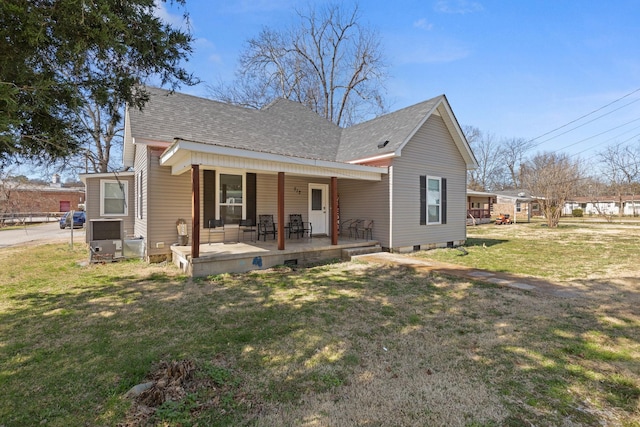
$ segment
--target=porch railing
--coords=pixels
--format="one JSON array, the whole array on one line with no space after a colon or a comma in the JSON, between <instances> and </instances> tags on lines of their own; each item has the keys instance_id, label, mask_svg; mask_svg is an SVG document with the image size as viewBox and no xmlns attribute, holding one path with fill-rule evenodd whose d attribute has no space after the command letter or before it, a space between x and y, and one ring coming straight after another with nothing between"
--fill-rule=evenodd
<instances>
[{"instance_id":1,"label":"porch railing","mask_svg":"<svg viewBox=\"0 0 640 427\"><path fill-rule=\"evenodd\" d=\"M467 209L468 217L471 216L476 219L480 219L489 218L491 217L489 209Z\"/></svg>"}]
</instances>

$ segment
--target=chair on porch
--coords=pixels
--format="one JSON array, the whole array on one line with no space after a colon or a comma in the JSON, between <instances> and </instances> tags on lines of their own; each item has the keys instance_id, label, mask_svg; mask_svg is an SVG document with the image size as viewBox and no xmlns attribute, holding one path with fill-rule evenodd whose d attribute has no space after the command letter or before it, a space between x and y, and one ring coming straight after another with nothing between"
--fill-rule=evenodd
<instances>
[{"instance_id":1,"label":"chair on porch","mask_svg":"<svg viewBox=\"0 0 640 427\"><path fill-rule=\"evenodd\" d=\"M253 224L253 219L239 219L238 234L238 241L240 241L240 234L243 233L243 240L245 240L245 236L249 233L251 241L253 242L256 240L255 235L257 231Z\"/></svg>"},{"instance_id":2,"label":"chair on porch","mask_svg":"<svg viewBox=\"0 0 640 427\"><path fill-rule=\"evenodd\" d=\"M273 220L273 215L268 215L259 215L258 230L258 241L261 235L265 236L263 237L265 242L267 234L272 234L275 241L277 231L276 224Z\"/></svg>"},{"instance_id":3,"label":"chair on porch","mask_svg":"<svg viewBox=\"0 0 640 427\"><path fill-rule=\"evenodd\" d=\"M374 222L374 221L370 219L363 220L362 227L363 238L369 240L369 238L373 239L372 237L372 233Z\"/></svg>"},{"instance_id":4,"label":"chair on porch","mask_svg":"<svg viewBox=\"0 0 640 427\"><path fill-rule=\"evenodd\" d=\"M224 242L224 220L220 219L209 219L208 224L208 228L209 232L208 237L208 244L211 244L211 234L213 233L222 234L223 240Z\"/></svg>"},{"instance_id":5,"label":"chair on porch","mask_svg":"<svg viewBox=\"0 0 640 427\"><path fill-rule=\"evenodd\" d=\"M301 214L289 214L288 234L288 238L291 238L291 234L295 234L298 239L301 235L303 238L306 232L311 239L312 233L312 224L309 222L304 222Z\"/></svg>"},{"instance_id":6,"label":"chair on porch","mask_svg":"<svg viewBox=\"0 0 640 427\"><path fill-rule=\"evenodd\" d=\"M355 219L350 223L348 227L349 233L349 238L353 237L355 235L356 240L359 236L359 233L363 226L363 224L364 220L360 219ZM364 237L364 232L363 235Z\"/></svg>"}]
</instances>

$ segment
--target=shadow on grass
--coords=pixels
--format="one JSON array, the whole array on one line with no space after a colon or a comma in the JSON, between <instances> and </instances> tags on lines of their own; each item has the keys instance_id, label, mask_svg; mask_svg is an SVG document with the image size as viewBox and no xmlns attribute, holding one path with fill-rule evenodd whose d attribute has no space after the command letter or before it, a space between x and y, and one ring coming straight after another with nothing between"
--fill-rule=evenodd
<instances>
[{"instance_id":1,"label":"shadow on grass","mask_svg":"<svg viewBox=\"0 0 640 427\"><path fill-rule=\"evenodd\" d=\"M464 246L467 247L490 247L509 242L505 239L477 238L468 238Z\"/></svg>"}]
</instances>

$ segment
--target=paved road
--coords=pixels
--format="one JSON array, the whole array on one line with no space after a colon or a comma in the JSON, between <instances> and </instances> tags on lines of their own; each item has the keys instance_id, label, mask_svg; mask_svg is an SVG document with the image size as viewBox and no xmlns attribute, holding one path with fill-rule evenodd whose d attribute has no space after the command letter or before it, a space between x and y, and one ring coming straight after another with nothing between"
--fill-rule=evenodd
<instances>
[{"instance_id":1,"label":"paved road","mask_svg":"<svg viewBox=\"0 0 640 427\"><path fill-rule=\"evenodd\" d=\"M31 225L26 227L22 227L18 229L4 230L0 230L0 249L2 248L31 243L41 243L71 241L71 232L69 228L63 230L59 228L58 222L39 225ZM73 230L73 238L74 242L80 243L85 241L85 229L79 229L77 228Z\"/></svg>"}]
</instances>

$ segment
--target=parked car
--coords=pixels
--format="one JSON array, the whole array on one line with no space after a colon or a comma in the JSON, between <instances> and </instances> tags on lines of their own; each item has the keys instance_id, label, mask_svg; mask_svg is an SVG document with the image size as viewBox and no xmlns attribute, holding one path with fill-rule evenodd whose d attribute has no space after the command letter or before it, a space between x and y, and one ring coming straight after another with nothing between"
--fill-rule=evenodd
<instances>
[{"instance_id":1,"label":"parked car","mask_svg":"<svg viewBox=\"0 0 640 427\"><path fill-rule=\"evenodd\" d=\"M74 211L73 216L73 227L76 228L76 227L81 228L83 227L86 221L86 216L84 211ZM63 229L71 225L70 212L66 212L61 218L59 222L60 228Z\"/></svg>"}]
</instances>

